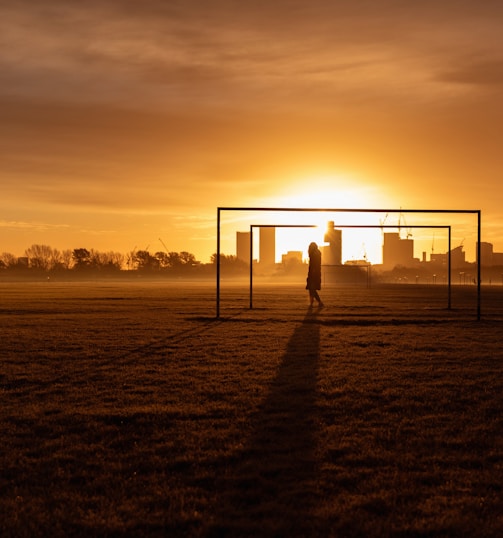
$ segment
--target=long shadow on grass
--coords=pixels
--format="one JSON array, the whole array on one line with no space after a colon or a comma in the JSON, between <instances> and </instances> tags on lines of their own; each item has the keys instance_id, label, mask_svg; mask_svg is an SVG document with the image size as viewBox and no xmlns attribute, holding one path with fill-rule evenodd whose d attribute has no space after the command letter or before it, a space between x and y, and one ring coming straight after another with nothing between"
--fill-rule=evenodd
<instances>
[{"instance_id":1,"label":"long shadow on grass","mask_svg":"<svg viewBox=\"0 0 503 538\"><path fill-rule=\"evenodd\" d=\"M309 311L301 324L294 332L289 342L276 376L272 382L269 394L252 420L252 434L245 448L229 466L224 478L217 483L218 510L208 535L213 536L306 536L312 534L311 511L316 481L315 399L320 343L320 324L316 322L317 311Z\"/></svg>"}]
</instances>

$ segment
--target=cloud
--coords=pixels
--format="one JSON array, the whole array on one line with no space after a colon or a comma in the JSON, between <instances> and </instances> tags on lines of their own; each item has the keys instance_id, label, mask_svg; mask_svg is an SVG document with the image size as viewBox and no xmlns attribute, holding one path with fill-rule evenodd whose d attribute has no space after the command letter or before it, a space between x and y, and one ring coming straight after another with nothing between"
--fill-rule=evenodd
<instances>
[{"instance_id":1,"label":"cloud","mask_svg":"<svg viewBox=\"0 0 503 538\"><path fill-rule=\"evenodd\" d=\"M483 55L488 54L501 27L493 10L466 2L445 3L423 2L419 5L408 3L406 10L401 2L252 2L187 0L183 2L90 1L83 5L59 1L39 2L21 1L5 9L0 24L2 45L0 59L3 94L43 100L50 98L66 102L113 103L137 107L166 110L187 103L209 106L263 107L292 105L315 106L320 98L324 107L337 108L340 101L359 103L363 100L435 98L442 84L457 81L456 76L434 78L435 73L448 71L452 54L476 49Z\"/></svg>"},{"instance_id":2,"label":"cloud","mask_svg":"<svg viewBox=\"0 0 503 538\"><path fill-rule=\"evenodd\" d=\"M54 207L93 208L100 211L145 208L151 212L165 206L200 207L216 199L232 201L242 195L264 187L265 177L274 191L274 179L310 167L350 167L354 161L374 172L380 159L403 164L402 171L445 156L455 159L460 147L472 147L479 121L500 105L496 92L487 97L487 89L500 87L502 66L494 52L501 41L501 5L468 2L330 1L238 2L234 0L110 1L89 0L84 4L61 1L20 0L1 7L0 28L0 127L3 198L17 204L21 200L39 200ZM412 149L399 155L396 149L406 139Z\"/></svg>"},{"instance_id":3,"label":"cloud","mask_svg":"<svg viewBox=\"0 0 503 538\"><path fill-rule=\"evenodd\" d=\"M71 227L67 224L54 224L42 222L13 221L0 220L0 228L23 230L46 231L54 230L59 229L65 229Z\"/></svg>"},{"instance_id":4,"label":"cloud","mask_svg":"<svg viewBox=\"0 0 503 538\"><path fill-rule=\"evenodd\" d=\"M464 59L459 61L458 65L446 70L438 75L438 79L449 82L466 85L476 86L499 89L503 84L503 58L489 59L480 59L474 58L469 60Z\"/></svg>"}]
</instances>

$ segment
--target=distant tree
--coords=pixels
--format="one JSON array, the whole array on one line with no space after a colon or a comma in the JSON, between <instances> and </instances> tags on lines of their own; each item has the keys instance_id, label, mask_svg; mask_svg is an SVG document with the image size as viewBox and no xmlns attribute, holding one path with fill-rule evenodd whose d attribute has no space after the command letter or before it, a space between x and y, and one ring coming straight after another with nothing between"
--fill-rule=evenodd
<instances>
[{"instance_id":1,"label":"distant tree","mask_svg":"<svg viewBox=\"0 0 503 538\"><path fill-rule=\"evenodd\" d=\"M90 248L89 253L89 266L94 269L99 269L101 266L103 262L103 257L101 253L100 252Z\"/></svg>"},{"instance_id":2,"label":"distant tree","mask_svg":"<svg viewBox=\"0 0 503 538\"><path fill-rule=\"evenodd\" d=\"M249 270L249 265L245 262L235 256L231 255L220 254L220 266L223 272L230 273L239 274L243 274ZM217 255L216 253L211 256L210 260L212 264L216 265L217 261Z\"/></svg>"},{"instance_id":3,"label":"distant tree","mask_svg":"<svg viewBox=\"0 0 503 538\"><path fill-rule=\"evenodd\" d=\"M169 257L167 253L162 251L161 251L154 253L154 257L157 259L160 268L165 269L169 267Z\"/></svg>"},{"instance_id":4,"label":"distant tree","mask_svg":"<svg viewBox=\"0 0 503 538\"><path fill-rule=\"evenodd\" d=\"M55 262L58 258L59 252L46 245L41 245L35 244L25 250L25 254L28 259L28 263L30 268L46 271L48 271L54 267Z\"/></svg>"},{"instance_id":5,"label":"distant tree","mask_svg":"<svg viewBox=\"0 0 503 538\"><path fill-rule=\"evenodd\" d=\"M136 250L132 250L126 254L125 260L126 266L128 270L132 270L136 269L136 259L135 261Z\"/></svg>"},{"instance_id":6,"label":"distant tree","mask_svg":"<svg viewBox=\"0 0 503 538\"><path fill-rule=\"evenodd\" d=\"M196 259L194 255L185 251L180 252L169 252L166 259L167 265L172 271L177 272L183 271L184 272L190 268L197 263Z\"/></svg>"},{"instance_id":7,"label":"distant tree","mask_svg":"<svg viewBox=\"0 0 503 538\"><path fill-rule=\"evenodd\" d=\"M35 244L25 250L25 258L16 258L13 254L6 253L0 254L0 270L12 269L33 269L41 271L63 271L68 270L102 272L119 271L125 268L146 271L158 271L162 269L178 272L188 270L199 264L194 255L186 251L178 252L157 252L153 255L147 250L132 251L127 256L115 251L101 252L93 249L79 248L68 250L60 251L49 246Z\"/></svg>"},{"instance_id":8,"label":"distant tree","mask_svg":"<svg viewBox=\"0 0 503 538\"><path fill-rule=\"evenodd\" d=\"M93 251L91 255L93 268L95 267L101 270L105 270L112 271L121 269L124 263L124 256L119 253L111 251L107 252L95 252Z\"/></svg>"},{"instance_id":9,"label":"distant tree","mask_svg":"<svg viewBox=\"0 0 503 538\"><path fill-rule=\"evenodd\" d=\"M188 252L184 251L181 251L179 255L182 265L191 266L195 264L196 263L196 259L194 255Z\"/></svg>"},{"instance_id":10,"label":"distant tree","mask_svg":"<svg viewBox=\"0 0 503 538\"><path fill-rule=\"evenodd\" d=\"M88 269L91 265L91 255L90 251L84 248L73 249L72 257L74 262L74 269L79 270Z\"/></svg>"},{"instance_id":11,"label":"distant tree","mask_svg":"<svg viewBox=\"0 0 503 538\"><path fill-rule=\"evenodd\" d=\"M221 253L220 256L220 264L223 265L230 265L234 263L238 260L236 256L230 255L226 255ZM216 253L215 253L211 255L210 259L211 263L216 264L218 259Z\"/></svg>"},{"instance_id":12,"label":"distant tree","mask_svg":"<svg viewBox=\"0 0 503 538\"><path fill-rule=\"evenodd\" d=\"M151 255L147 250L140 250L135 253L134 257L134 261L139 271L140 270L144 270L151 271L159 269L159 261L156 257Z\"/></svg>"},{"instance_id":13,"label":"distant tree","mask_svg":"<svg viewBox=\"0 0 503 538\"><path fill-rule=\"evenodd\" d=\"M182 264L182 263L179 252L169 252L167 255L167 259L168 267L172 269L178 269Z\"/></svg>"},{"instance_id":14,"label":"distant tree","mask_svg":"<svg viewBox=\"0 0 503 538\"><path fill-rule=\"evenodd\" d=\"M123 268L125 264L125 256L121 253L111 251L107 253L107 259L108 257L107 265L108 267L112 267L119 270Z\"/></svg>"},{"instance_id":15,"label":"distant tree","mask_svg":"<svg viewBox=\"0 0 503 538\"><path fill-rule=\"evenodd\" d=\"M50 270L63 269L64 269L63 262L63 257L61 252L57 249L52 249L52 253L50 259Z\"/></svg>"},{"instance_id":16,"label":"distant tree","mask_svg":"<svg viewBox=\"0 0 503 538\"><path fill-rule=\"evenodd\" d=\"M18 258L12 254L7 252L3 252L5 253L0 254L0 268L2 269L15 268L18 264Z\"/></svg>"},{"instance_id":17,"label":"distant tree","mask_svg":"<svg viewBox=\"0 0 503 538\"><path fill-rule=\"evenodd\" d=\"M72 251L68 249L61 252L61 265L63 269L68 270L72 268L73 264L73 260Z\"/></svg>"}]
</instances>

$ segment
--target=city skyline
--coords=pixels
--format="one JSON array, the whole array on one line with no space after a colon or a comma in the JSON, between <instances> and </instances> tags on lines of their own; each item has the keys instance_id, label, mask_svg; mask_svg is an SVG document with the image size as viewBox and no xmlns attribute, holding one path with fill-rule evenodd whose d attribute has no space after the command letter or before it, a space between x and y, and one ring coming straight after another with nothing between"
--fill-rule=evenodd
<instances>
[{"instance_id":1,"label":"city skyline","mask_svg":"<svg viewBox=\"0 0 503 538\"><path fill-rule=\"evenodd\" d=\"M404 221L404 226L384 224L389 212L379 225L358 225L352 224L336 226L334 221L328 221L321 241L318 245L322 253L323 265L365 264L382 266L386 271L396 266L408 267L427 262L446 264L450 253L452 266L469 264L475 262L480 258L485 266L503 266L503 252L496 252L492 243L481 241L478 248L479 231L477 234L477 241L474 246L475 260L467 260L464 248L464 239L457 246L452 244L452 224L428 224L407 226L401 210L399 214L399 223ZM296 249L299 241L297 236L292 247L283 242L280 247L276 248L278 232L287 231L296 235L303 230L309 233L319 232L318 226L305 224L290 225L286 224L280 225L266 224L262 225L250 225L250 231L236 231L235 254L236 258L249 264L251 254L254 262L264 267L282 263L287 259L295 258L306 264L309 256L307 249ZM344 247L343 232L365 230L368 229L379 229L382 234L380 259L369 259L365 248L362 258L345 258L343 254ZM431 252L424 250L418 256L412 229L428 230L447 234L446 248L435 251L433 242ZM219 221L226 212L248 212L247 208L219 208ZM310 210L286 210L286 214L313 214ZM276 211L272 208L255 211L267 214ZM361 210L357 215L365 215L367 211ZM253 234L253 230L258 228L258 234ZM435 215L443 215L437 211ZM402 237L403 229L406 237ZM345 212L351 216L351 211ZM253 238L252 249L250 242Z\"/></svg>"},{"instance_id":2,"label":"city skyline","mask_svg":"<svg viewBox=\"0 0 503 538\"><path fill-rule=\"evenodd\" d=\"M0 251L20 256L33 244L46 244L58 249L89 248L127 252L137 249L163 250L159 238L173 251L187 250L206 263L215 251L217 206L246 206L468 209L482 210L482 240L494 244L495 251L503 251L501 130L503 69L503 5L450 0L407 5L391 0L378 3L318 0L309 3L281 0L272 4L239 4L227 0L175 2L91 1L84 3L22 1L0 5L1 48L0 53L0 153L2 189L0 204ZM371 241L354 237L351 257L358 258ZM456 244L464 240L469 258L474 259L473 238L460 232ZM429 252L433 237L416 238Z\"/></svg>"}]
</instances>

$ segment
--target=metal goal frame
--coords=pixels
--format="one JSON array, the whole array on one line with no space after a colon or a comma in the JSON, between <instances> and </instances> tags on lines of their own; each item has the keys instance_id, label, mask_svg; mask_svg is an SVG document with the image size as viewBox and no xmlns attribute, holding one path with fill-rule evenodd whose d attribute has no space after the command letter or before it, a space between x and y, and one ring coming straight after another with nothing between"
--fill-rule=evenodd
<instances>
[{"instance_id":1,"label":"metal goal frame","mask_svg":"<svg viewBox=\"0 0 503 538\"><path fill-rule=\"evenodd\" d=\"M475 215L477 220L477 243L476 252L477 274L477 320L481 320L481 210L441 209L406 209L346 208L301 208L279 207L217 207L217 241L216 264L216 319L220 318L220 291L221 269L221 216L223 212L265 212L340 213L362 213L367 214L372 213L395 214L460 214ZM397 228L397 226L373 225L347 225L343 227L382 228L386 227ZM449 226L449 305L450 303L450 228ZM432 228L437 227L432 225L425 225L426 228ZM418 225L414 226L406 225L407 228L419 227ZM253 264L251 255L250 260L250 269ZM254 247L250 246L250 254ZM256 228L260 225L252 225ZM308 224L302 227L310 227Z\"/></svg>"}]
</instances>

